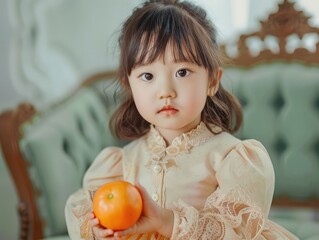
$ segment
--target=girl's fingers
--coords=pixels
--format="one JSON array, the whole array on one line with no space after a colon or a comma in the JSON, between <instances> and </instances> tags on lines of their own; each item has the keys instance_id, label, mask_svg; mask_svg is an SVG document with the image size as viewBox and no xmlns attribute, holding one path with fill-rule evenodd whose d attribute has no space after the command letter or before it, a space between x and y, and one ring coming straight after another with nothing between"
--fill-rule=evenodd
<instances>
[{"instance_id":1,"label":"girl's fingers","mask_svg":"<svg viewBox=\"0 0 319 240\"><path fill-rule=\"evenodd\" d=\"M93 231L94 236L99 240L115 240L114 236L112 235L114 234L113 230L109 229L107 229L101 226L98 219L95 216L93 212L91 212L87 214L87 218L91 227Z\"/></svg>"},{"instance_id":2,"label":"girl's fingers","mask_svg":"<svg viewBox=\"0 0 319 240\"><path fill-rule=\"evenodd\" d=\"M89 220L89 223L92 228L98 226L99 224L99 220L96 218L92 218L94 219Z\"/></svg>"},{"instance_id":3,"label":"girl's fingers","mask_svg":"<svg viewBox=\"0 0 319 240\"><path fill-rule=\"evenodd\" d=\"M93 212L89 212L86 217L87 217L88 220L90 225L92 228L99 225L99 221L96 217L95 219L95 216Z\"/></svg>"},{"instance_id":4,"label":"girl's fingers","mask_svg":"<svg viewBox=\"0 0 319 240\"><path fill-rule=\"evenodd\" d=\"M109 229L107 229L101 226L98 219L95 216L93 212L89 212L87 215L87 218L91 227L92 227L93 232L95 237L100 240L107 240L114 239L113 233L114 234L113 230Z\"/></svg>"},{"instance_id":5,"label":"girl's fingers","mask_svg":"<svg viewBox=\"0 0 319 240\"><path fill-rule=\"evenodd\" d=\"M114 233L113 230L109 229L106 229L102 227L94 227L93 230L94 236L98 239L112 239Z\"/></svg>"},{"instance_id":6,"label":"girl's fingers","mask_svg":"<svg viewBox=\"0 0 319 240\"><path fill-rule=\"evenodd\" d=\"M115 232L114 235L115 238L118 239L125 239L128 235L132 235L134 234L147 232L148 231L144 231L143 227L141 228L138 227L138 224L135 224L134 226L124 230Z\"/></svg>"},{"instance_id":7,"label":"girl's fingers","mask_svg":"<svg viewBox=\"0 0 319 240\"><path fill-rule=\"evenodd\" d=\"M88 220L95 218L95 213L94 215L93 211L89 212L87 215L87 219L90 219Z\"/></svg>"},{"instance_id":8,"label":"girl's fingers","mask_svg":"<svg viewBox=\"0 0 319 240\"><path fill-rule=\"evenodd\" d=\"M116 232L114 235L115 239L120 239L124 238L127 234L123 231L119 232Z\"/></svg>"}]
</instances>

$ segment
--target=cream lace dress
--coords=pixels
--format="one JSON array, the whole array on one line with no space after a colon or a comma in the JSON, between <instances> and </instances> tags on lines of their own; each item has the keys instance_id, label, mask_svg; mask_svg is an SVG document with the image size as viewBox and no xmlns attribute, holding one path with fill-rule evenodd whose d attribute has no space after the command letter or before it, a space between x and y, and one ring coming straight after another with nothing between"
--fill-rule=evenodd
<instances>
[{"instance_id":1,"label":"cream lace dress","mask_svg":"<svg viewBox=\"0 0 319 240\"><path fill-rule=\"evenodd\" d=\"M111 147L104 149L97 157L84 176L83 188L70 196L67 202L65 210L68 229L71 239L94 239L92 232L85 217L88 212L92 210L91 198L98 187L107 182L122 179L134 183L136 179L144 186L154 201L161 206L173 210L174 214L174 220L173 233L171 239L207 239L211 240L220 239L232 240L237 239L299 239L285 229L267 219L274 191L274 175L272 163L264 147L258 142L254 140L241 141L215 127L212 132L221 132L218 134L214 134L201 122L197 128L174 139L171 145L167 147L164 140L156 129L151 126L150 131L143 137L132 142L123 148ZM166 239L157 233L149 233L147 234L130 236L130 239Z\"/></svg>"}]
</instances>

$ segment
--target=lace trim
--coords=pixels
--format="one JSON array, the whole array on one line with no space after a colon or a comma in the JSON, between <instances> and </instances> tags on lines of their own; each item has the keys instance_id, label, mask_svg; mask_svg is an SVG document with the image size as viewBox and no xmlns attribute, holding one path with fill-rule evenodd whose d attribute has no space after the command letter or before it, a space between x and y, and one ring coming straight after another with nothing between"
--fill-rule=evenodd
<instances>
[{"instance_id":1,"label":"lace trim","mask_svg":"<svg viewBox=\"0 0 319 240\"><path fill-rule=\"evenodd\" d=\"M147 140L148 147L151 153L151 158L145 166L149 168L152 166L159 164L166 170L172 167L176 166L175 157L180 153L188 153L192 147L200 145L204 143L214 135L213 133L209 131L205 124L202 121L196 128L187 133L185 133L180 136L175 138L170 146L166 147L166 144L163 138L157 130L151 125ZM220 132L221 128L214 126L214 132Z\"/></svg>"},{"instance_id":2,"label":"lace trim","mask_svg":"<svg viewBox=\"0 0 319 240\"><path fill-rule=\"evenodd\" d=\"M161 235L156 232L151 232L153 233L147 233L135 235L132 235L127 238L127 240L167 240L169 239Z\"/></svg>"},{"instance_id":3,"label":"lace trim","mask_svg":"<svg viewBox=\"0 0 319 240\"><path fill-rule=\"evenodd\" d=\"M78 192L75 197L80 200L73 203L72 214L78 219L80 228L80 233L81 239L89 240L93 240L95 239L90 225L87 219L87 215L91 210L92 212L92 201L94 194L96 191L96 189L91 189L87 191L89 192L90 201L89 199L85 192L83 191Z\"/></svg>"},{"instance_id":4,"label":"lace trim","mask_svg":"<svg viewBox=\"0 0 319 240\"><path fill-rule=\"evenodd\" d=\"M172 239L222 239L226 236L231 236L237 239L253 239L261 233L264 225L265 225L265 219L261 209L253 203L242 187L237 186L227 194L221 193L219 189L209 196L202 211L198 211L181 200L176 203L175 214L178 218L175 223L173 233Z\"/></svg>"}]
</instances>

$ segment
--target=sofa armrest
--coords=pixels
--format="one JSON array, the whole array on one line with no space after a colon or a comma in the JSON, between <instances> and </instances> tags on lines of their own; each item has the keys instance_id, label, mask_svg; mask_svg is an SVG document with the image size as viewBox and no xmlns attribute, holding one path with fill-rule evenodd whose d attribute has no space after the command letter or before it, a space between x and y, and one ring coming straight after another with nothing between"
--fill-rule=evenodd
<instances>
[{"instance_id":1,"label":"sofa armrest","mask_svg":"<svg viewBox=\"0 0 319 240\"><path fill-rule=\"evenodd\" d=\"M112 145L121 145L126 144L112 137L107 127L109 118L117 104L113 98L114 89L111 83L115 76L115 72L107 72L93 76L78 89L65 99L48 109L38 112L30 103L23 103L15 109L7 110L0 115L0 141L4 159L8 167L14 182L19 201L18 209L20 221L20 239L41 239L45 237L54 237L67 233L64 214L65 201L69 195L81 187L83 174L102 148ZM103 92L107 86L109 87Z\"/></svg>"},{"instance_id":2,"label":"sofa armrest","mask_svg":"<svg viewBox=\"0 0 319 240\"><path fill-rule=\"evenodd\" d=\"M0 116L0 134L1 146L5 160L14 181L19 200L18 210L20 222L20 238L23 239L39 239L43 236L42 227L42 223L37 209L35 197L35 190L29 176L28 170L29 165L25 160L20 148L19 142L22 135L20 131L22 125L26 122L31 121L36 114L36 111L32 104L24 103L19 105L16 109L3 112Z\"/></svg>"}]
</instances>

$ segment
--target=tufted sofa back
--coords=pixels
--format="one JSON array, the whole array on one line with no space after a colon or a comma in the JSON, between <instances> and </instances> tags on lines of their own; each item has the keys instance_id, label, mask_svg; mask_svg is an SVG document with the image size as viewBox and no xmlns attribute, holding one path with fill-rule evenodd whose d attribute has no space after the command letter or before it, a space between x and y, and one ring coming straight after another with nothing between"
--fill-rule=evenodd
<instances>
[{"instance_id":1,"label":"tufted sofa back","mask_svg":"<svg viewBox=\"0 0 319 240\"><path fill-rule=\"evenodd\" d=\"M105 87L106 79L90 86L83 88L73 96L66 101L50 111L48 115L40 116L33 125L30 124L24 129L25 135L21 143L22 151L26 154L25 158L31 161L29 171L37 174L31 174L34 185L41 189L42 193L37 199L41 214L41 218L45 220L45 236L54 236L66 233L66 228L64 212L65 203L70 194L81 188L83 176L88 167L102 149L107 146L119 146L124 144L113 137L109 130L108 125L110 116L116 105L113 98L114 90L111 86ZM105 92L101 93L104 88Z\"/></svg>"},{"instance_id":2,"label":"tufted sofa back","mask_svg":"<svg viewBox=\"0 0 319 240\"><path fill-rule=\"evenodd\" d=\"M113 95L115 85L111 84L111 79L102 78L81 88L64 101L45 111L36 113L29 105L23 105L15 110L2 113L0 117L1 125L0 133L2 147L8 166L15 181L19 197L20 231L21 239L39 239L45 237L67 235L64 211L65 203L70 194L81 188L83 176L88 167L102 149L108 146L121 146L125 143L118 140L111 135L108 126L109 119L116 106ZM111 75L107 73L103 75Z\"/></svg>"},{"instance_id":3,"label":"tufted sofa back","mask_svg":"<svg viewBox=\"0 0 319 240\"><path fill-rule=\"evenodd\" d=\"M315 196L319 197L319 84L319 68L296 63L273 62L255 66L247 69L243 68L229 68L225 70L223 84L240 99L243 106L244 122L242 127L238 135L241 139L254 138L262 142L268 150L274 165L276 179L275 196L279 198L285 197L297 199L310 199Z\"/></svg>"},{"instance_id":4,"label":"tufted sofa back","mask_svg":"<svg viewBox=\"0 0 319 240\"><path fill-rule=\"evenodd\" d=\"M33 124L26 124L24 130L24 138L21 139L21 148L30 166L28 170L33 184L40 193L36 200L41 214L41 218L45 223L45 236L61 234L66 232L66 227L64 213L64 208L67 197L81 187L81 183L84 173L98 153L104 146L113 145L120 145L109 132L107 126L110 114L110 109L106 109L102 97L96 91L91 88L84 88L74 96L48 113L40 116L34 120Z\"/></svg>"}]
</instances>

